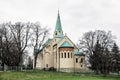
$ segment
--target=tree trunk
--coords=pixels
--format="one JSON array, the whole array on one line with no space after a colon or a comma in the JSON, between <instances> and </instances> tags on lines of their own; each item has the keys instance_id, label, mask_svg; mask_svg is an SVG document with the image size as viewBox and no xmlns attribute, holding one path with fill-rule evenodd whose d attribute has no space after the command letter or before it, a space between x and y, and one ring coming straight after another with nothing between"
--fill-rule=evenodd
<instances>
[{"instance_id":1,"label":"tree trunk","mask_svg":"<svg viewBox=\"0 0 120 80\"><path fill-rule=\"evenodd\" d=\"M36 69L36 68L37 56L35 54L34 61L34 69Z\"/></svg>"},{"instance_id":2,"label":"tree trunk","mask_svg":"<svg viewBox=\"0 0 120 80\"><path fill-rule=\"evenodd\" d=\"M99 75L99 69L97 67L96 71L96 75Z\"/></svg>"},{"instance_id":3,"label":"tree trunk","mask_svg":"<svg viewBox=\"0 0 120 80\"><path fill-rule=\"evenodd\" d=\"M3 71L7 71L8 68L7 65L3 63Z\"/></svg>"}]
</instances>

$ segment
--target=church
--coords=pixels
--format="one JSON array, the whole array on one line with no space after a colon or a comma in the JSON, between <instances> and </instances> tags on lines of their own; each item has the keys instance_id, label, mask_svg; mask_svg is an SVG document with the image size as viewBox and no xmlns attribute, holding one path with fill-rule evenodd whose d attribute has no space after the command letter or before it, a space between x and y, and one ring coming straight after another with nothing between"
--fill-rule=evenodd
<instances>
[{"instance_id":1,"label":"church","mask_svg":"<svg viewBox=\"0 0 120 80\"><path fill-rule=\"evenodd\" d=\"M85 55L84 55L81 53L79 51L77 47L68 37L68 36L63 34L62 26L61 23L60 16L59 12L58 12L56 24L54 32L53 37L52 39L48 39L44 44L40 52L37 57L36 68L39 69L43 69L47 70L52 69L50 68L57 70L55 71L68 72L78 72L82 71L86 69L85 60Z\"/></svg>"}]
</instances>

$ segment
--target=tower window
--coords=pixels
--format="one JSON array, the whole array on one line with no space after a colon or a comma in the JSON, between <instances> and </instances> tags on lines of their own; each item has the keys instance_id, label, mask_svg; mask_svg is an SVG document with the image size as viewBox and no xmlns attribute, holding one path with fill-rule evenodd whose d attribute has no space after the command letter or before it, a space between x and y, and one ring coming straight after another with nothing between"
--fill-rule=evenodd
<instances>
[{"instance_id":1,"label":"tower window","mask_svg":"<svg viewBox=\"0 0 120 80\"><path fill-rule=\"evenodd\" d=\"M61 58L63 58L63 53L61 53Z\"/></svg>"},{"instance_id":2,"label":"tower window","mask_svg":"<svg viewBox=\"0 0 120 80\"><path fill-rule=\"evenodd\" d=\"M66 58L66 53L64 53L64 58Z\"/></svg>"},{"instance_id":3,"label":"tower window","mask_svg":"<svg viewBox=\"0 0 120 80\"><path fill-rule=\"evenodd\" d=\"M78 63L78 58L76 58L76 63Z\"/></svg>"},{"instance_id":4,"label":"tower window","mask_svg":"<svg viewBox=\"0 0 120 80\"><path fill-rule=\"evenodd\" d=\"M68 52L68 54L68 59L70 56Z\"/></svg>"}]
</instances>

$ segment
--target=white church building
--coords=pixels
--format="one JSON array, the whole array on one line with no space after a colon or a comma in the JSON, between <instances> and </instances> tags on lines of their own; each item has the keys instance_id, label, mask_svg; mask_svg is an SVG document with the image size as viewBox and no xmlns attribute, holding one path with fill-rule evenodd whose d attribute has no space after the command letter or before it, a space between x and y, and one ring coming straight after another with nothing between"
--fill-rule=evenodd
<instances>
[{"instance_id":1,"label":"white church building","mask_svg":"<svg viewBox=\"0 0 120 80\"><path fill-rule=\"evenodd\" d=\"M84 70L86 69L85 60L85 56L81 53L79 51L77 47L68 37L68 36L63 34L63 30L62 29L60 17L59 12L58 13L55 29L53 36L53 38L52 39L48 39L41 50L41 51L38 55L36 64L36 68L39 69L48 69L53 68L57 70L57 71L68 72L81 72L79 71Z\"/></svg>"}]
</instances>

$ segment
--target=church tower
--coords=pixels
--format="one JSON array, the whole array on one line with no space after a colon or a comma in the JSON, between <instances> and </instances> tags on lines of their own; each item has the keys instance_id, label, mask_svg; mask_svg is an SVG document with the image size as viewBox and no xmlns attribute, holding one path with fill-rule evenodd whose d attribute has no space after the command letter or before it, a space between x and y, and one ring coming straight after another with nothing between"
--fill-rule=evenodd
<instances>
[{"instance_id":1,"label":"church tower","mask_svg":"<svg viewBox=\"0 0 120 80\"><path fill-rule=\"evenodd\" d=\"M54 38L63 38L64 37L62 27L60 17L59 10L58 12L57 19L55 29L54 34Z\"/></svg>"}]
</instances>

